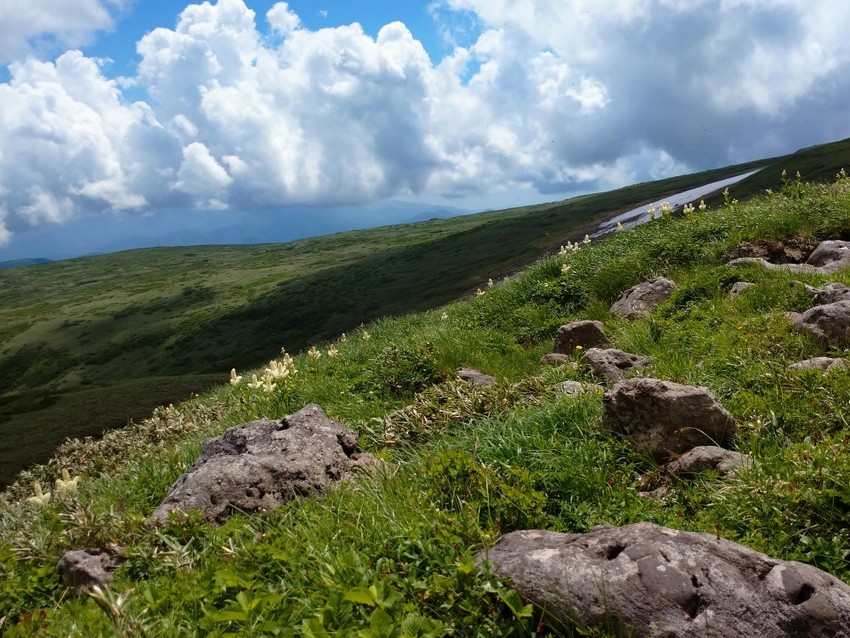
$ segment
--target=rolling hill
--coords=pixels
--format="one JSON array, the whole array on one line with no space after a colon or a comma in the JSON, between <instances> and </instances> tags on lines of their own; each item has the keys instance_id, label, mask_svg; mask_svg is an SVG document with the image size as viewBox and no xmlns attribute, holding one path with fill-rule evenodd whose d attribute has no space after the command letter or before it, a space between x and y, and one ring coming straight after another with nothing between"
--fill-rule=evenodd
<instances>
[{"instance_id":1,"label":"rolling hill","mask_svg":"<svg viewBox=\"0 0 850 638\"><path fill-rule=\"evenodd\" d=\"M735 187L735 196L742 199L768 188L779 189L781 170L826 179L848 163L850 140L801 151L793 155L687 175L548 204L345 233L282 244L242 246L203 246L144 249L0 270L0 484L8 484L20 469L48 458L57 445L69 437L96 435L148 415L155 406L178 401L224 380L231 367L254 367L277 354L282 346L292 353L378 318L433 308L470 293L490 279L508 275L562 244L580 239L602 220L641 203L758 168L765 168Z\"/></svg>"}]
</instances>

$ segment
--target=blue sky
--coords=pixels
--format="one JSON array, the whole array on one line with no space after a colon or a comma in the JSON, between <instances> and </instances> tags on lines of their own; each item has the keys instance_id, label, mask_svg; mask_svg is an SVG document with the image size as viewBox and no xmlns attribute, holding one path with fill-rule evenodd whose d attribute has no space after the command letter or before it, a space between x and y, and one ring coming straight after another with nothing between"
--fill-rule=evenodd
<instances>
[{"instance_id":1,"label":"blue sky","mask_svg":"<svg viewBox=\"0 0 850 638\"><path fill-rule=\"evenodd\" d=\"M481 210L538 202L789 152L805 146L850 137L850 42L843 27L850 22L850 4L824 0L624 0L613 3L584 0L455 0L353 2L334 0L180 2L173 0L0 0L0 259L15 254L16 246L33 246L46 229L81 233L78 220L132 220L127 229L182 214L187 223L206 211L237 220L271 211L344 211L394 200Z\"/></svg>"}]
</instances>

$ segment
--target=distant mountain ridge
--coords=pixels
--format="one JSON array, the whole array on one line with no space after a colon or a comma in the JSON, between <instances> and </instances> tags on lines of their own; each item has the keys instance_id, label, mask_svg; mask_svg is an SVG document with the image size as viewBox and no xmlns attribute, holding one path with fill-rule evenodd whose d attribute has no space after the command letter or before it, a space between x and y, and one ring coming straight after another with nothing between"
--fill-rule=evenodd
<instances>
[{"instance_id":1,"label":"distant mountain ridge","mask_svg":"<svg viewBox=\"0 0 850 638\"><path fill-rule=\"evenodd\" d=\"M4 261L0 261L0 269L7 268L12 268L16 267L38 265L48 263L52 260L44 258L20 258Z\"/></svg>"},{"instance_id":2,"label":"distant mountain ridge","mask_svg":"<svg viewBox=\"0 0 850 638\"><path fill-rule=\"evenodd\" d=\"M0 259L8 255L10 267L53 260L142 248L175 246L276 243L286 243L295 240L347 231L418 222L433 219L444 219L475 212L469 209L414 203L394 200L361 206L322 208L299 206L278 210L244 211L162 211L145 215L93 215L77 218L60 225L45 226L15 236L11 245L0 251Z\"/></svg>"}]
</instances>

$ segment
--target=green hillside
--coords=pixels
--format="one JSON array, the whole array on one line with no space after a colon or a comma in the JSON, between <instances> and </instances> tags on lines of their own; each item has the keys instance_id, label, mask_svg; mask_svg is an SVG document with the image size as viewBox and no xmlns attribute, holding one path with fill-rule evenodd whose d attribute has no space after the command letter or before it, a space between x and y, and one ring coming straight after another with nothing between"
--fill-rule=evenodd
<instances>
[{"instance_id":1,"label":"green hillside","mask_svg":"<svg viewBox=\"0 0 850 638\"><path fill-rule=\"evenodd\" d=\"M48 458L65 438L93 435L148 416L153 407L178 401L224 380L231 367L257 366L284 347L294 352L378 318L432 308L472 292L491 278L511 273L569 240L580 239L598 220L653 199L753 169L753 163L649 183L555 203L322 237L283 245L207 246L137 250L0 271L0 486L8 484L20 469Z\"/></svg>"},{"instance_id":2,"label":"green hillside","mask_svg":"<svg viewBox=\"0 0 850 638\"><path fill-rule=\"evenodd\" d=\"M29 470L3 494L0 508L0 625L7 636L178 635L235 636L452 636L608 635L576 626L557 632L508 588L474 566L475 557L505 532L528 527L582 533L597 525L649 521L679 529L710 532L778 558L809 562L850 584L850 367L829 373L788 370L789 363L821 355L848 356L795 329L784 314L812 304L795 280L818 286L829 280L850 285L850 270L833 275L792 275L755 266L732 270L722 265L745 244L809 244L850 234L850 180L842 178L818 186L791 179L773 194L697 211L679 220L668 216L567 253L542 256L516 275L481 285L491 263L483 254L456 287L483 285L481 294L431 310L378 320L320 345L320 358L295 355L296 374L272 392L226 384L97 441L67 443L49 463ZM196 460L201 440L259 416L280 418L313 401L360 436L360 444L385 462L319 498L306 498L266 513L234 515L220 528L189 515L154 529L145 522L178 476ZM577 319L599 319L617 349L654 357L647 374L660 379L709 387L739 424L735 448L750 455L753 464L729 478L706 472L692 479L673 479L663 501L641 498L637 489L662 480L659 467L620 438L601 430L601 395L593 392L574 397L554 392L553 385L563 380L595 381L577 359L555 368L539 365L561 323ZM57 584L54 565L66 549L121 545L124 559L110 591L85 597L72 597ZM659 274L678 282L676 294L647 319L627 321L609 314L610 303L627 287ZM140 281L163 305L192 285L187 297L217 295L229 270L211 268L203 278L179 280L173 295ZM31 480L50 487L63 469L80 478L76 493L35 505ZM453 378L460 365L473 366L500 379L496 386L477 388ZM232 307L217 318L223 336L249 316ZM756 287L731 300L727 292L736 281L751 281ZM346 236L322 240L326 248L345 252ZM150 266L167 269L166 254L152 251ZM299 301L278 296L281 306Z\"/></svg>"},{"instance_id":3,"label":"green hillside","mask_svg":"<svg viewBox=\"0 0 850 638\"><path fill-rule=\"evenodd\" d=\"M92 436L148 416L154 407L179 401L223 381L230 367L254 367L276 354L282 345L293 353L378 318L432 308L471 293L487 281L519 270L539 256L584 236L602 220L652 200L761 167L767 167L734 187L733 196L742 200L769 189L775 190L799 171L808 179L830 180L841 167L850 163L850 140L809 148L787 156L658 181L548 204L341 234L280 245L191 247L147 249L0 270L0 486L7 485L22 468L47 459L65 438Z\"/></svg>"}]
</instances>

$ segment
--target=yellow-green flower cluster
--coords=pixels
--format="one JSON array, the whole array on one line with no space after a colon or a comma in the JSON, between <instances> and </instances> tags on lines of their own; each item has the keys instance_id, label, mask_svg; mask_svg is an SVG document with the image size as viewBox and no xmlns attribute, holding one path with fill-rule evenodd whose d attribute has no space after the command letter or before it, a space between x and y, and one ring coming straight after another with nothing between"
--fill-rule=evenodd
<instances>
[{"instance_id":1,"label":"yellow-green flower cluster","mask_svg":"<svg viewBox=\"0 0 850 638\"><path fill-rule=\"evenodd\" d=\"M259 378L257 374L252 374L251 379L246 386L253 389L260 389L264 392L269 394L273 392L279 387L283 387L290 378L294 377L297 373L292 357L282 349L283 356L279 359L270 361ZM231 371L230 384L237 387L242 382L242 376L237 374L235 367Z\"/></svg>"},{"instance_id":2,"label":"yellow-green flower cluster","mask_svg":"<svg viewBox=\"0 0 850 638\"><path fill-rule=\"evenodd\" d=\"M72 477L67 469L63 467L62 472L62 478L56 479L55 484L55 490L52 492L44 492L39 481L33 481L32 485L33 489L34 495L26 499L27 503L40 507L46 505L54 498L61 498L75 494L80 477Z\"/></svg>"}]
</instances>

